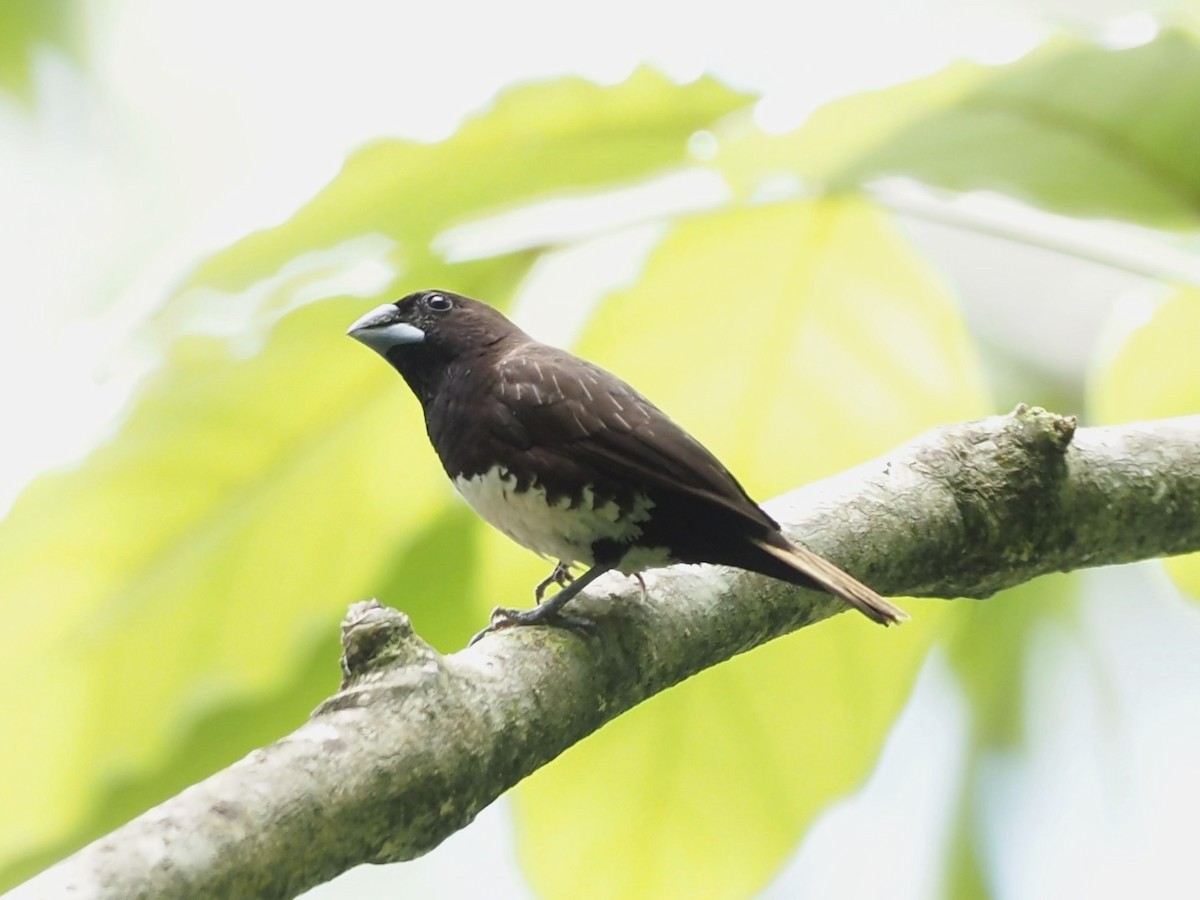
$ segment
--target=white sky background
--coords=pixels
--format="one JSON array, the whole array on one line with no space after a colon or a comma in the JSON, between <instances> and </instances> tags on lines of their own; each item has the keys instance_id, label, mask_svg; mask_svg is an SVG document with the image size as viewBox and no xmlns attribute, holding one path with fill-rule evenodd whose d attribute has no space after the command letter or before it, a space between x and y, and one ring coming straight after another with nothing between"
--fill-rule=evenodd
<instances>
[{"instance_id":1,"label":"white sky background","mask_svg":"<svg viewBox=\"0 0 1200 900\"><path fill-rule=\"evenodd\" d=\"M128 339L134 328L199 257L251 231L283 220L336 173L345 157L364 141L383 135L441 139L506 83L573 72L612 83L646 61L683 80L707 72L766 96L758 113L764 126L785 129L831 98L927 74L958 58L1005 62L1033 46L1060 22L1091 23L1113 41L1137 42L1153 33L1145 4L853 0L821 4L787 4L757 0L711 5L622 0L586 6L545 0L426 3L97 0L91 4L90 65L85 74L51 52L39 56L36 113L0 97L0 372L8 389L0 392L0 510L35 473L82 456L117 417L146 359ZM1142 566L1084 611L1084 635L1050 634L1030 665L1031 678L1063 686L1072 715L1032 732L1040 741L1023 760L997 760L984 827L993 836L995 885L1003 897L1062 897L1087 865L1089 896L1194 896L1185 837L1200 794L1192 763L1200 750L1200 712L1177 699L1200 688L1200 627L1194 610L1171 599L1155 566ZM961 755L963 702L935 662L866 795L829 815L769 895L928 897L936 884L937 841ZM521 894L501 807L425 860L405 867L410 889L499 897ZM1060 261L1035 271L1045 298L1019 291L1043 310L1063 310L1060 334L1097 336L1106 310L1141 283L1098 267ZM1019 319L990 272L972 282L971 258L934 226L913 226L916 237L954 250L936 261L974 305L970 314L1003 344L1004 323ZM887 850L870 866L858 854L865 829ZM994 268L1020 276L1045 262L1027 255ZM1096 698L1097 682L1114 684L1115 706ZM588 291L597 282L573 265L570 277ZM1069 288L1086 301L1087 317L1063 297ZM1130 635L1110 623L1132 615L1138 623ZM889 764L906 773L905 785L888 781ZM1143 652L1164 642L1173 649L1165 656ZM1119 754L1094 759L1097 745ZM489 870L482 882L465 865Z\"/></svg>"}]
</instances>

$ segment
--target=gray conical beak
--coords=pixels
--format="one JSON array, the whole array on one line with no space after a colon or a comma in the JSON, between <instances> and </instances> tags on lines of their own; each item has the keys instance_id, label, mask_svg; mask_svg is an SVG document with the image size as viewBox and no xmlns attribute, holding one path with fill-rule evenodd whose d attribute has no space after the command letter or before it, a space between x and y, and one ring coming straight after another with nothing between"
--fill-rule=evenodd
<instances>
[{"instance_id":1,"label":"gray conical beak","mask_svg":"<svg viewBox=\"0 0 1200 900\"><path fill-rule=\"evenodd\" d=\"M398 308L393 304L384 304L370 311L358 319L349 327L347 334L385 357L390 350L400 345L420 343L425 339L425 332L414 325L401 321Z\"/></svg>"}]
</instances>

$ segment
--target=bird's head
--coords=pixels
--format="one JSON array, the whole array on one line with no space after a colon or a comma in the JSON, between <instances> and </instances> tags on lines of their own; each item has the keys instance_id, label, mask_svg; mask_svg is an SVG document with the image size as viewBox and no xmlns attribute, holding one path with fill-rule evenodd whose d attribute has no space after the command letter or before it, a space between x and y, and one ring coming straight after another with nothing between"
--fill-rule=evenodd
<instances>
[{"instance_id":1,"label":"bird's head","mask_svg":"<svg viewBox=\"0 0 1200 900\"><path fill-rule=\"evenodd\" d=\"M410 294L399 301L378 306L355 321L348 330L348 335L380 354L400 372L424 401L427 387L437 380L450 364L489 352L507 342L529 339L524 333L492 307L467 297L443 290L427 290Z\"/></svg>"}]
</instances>

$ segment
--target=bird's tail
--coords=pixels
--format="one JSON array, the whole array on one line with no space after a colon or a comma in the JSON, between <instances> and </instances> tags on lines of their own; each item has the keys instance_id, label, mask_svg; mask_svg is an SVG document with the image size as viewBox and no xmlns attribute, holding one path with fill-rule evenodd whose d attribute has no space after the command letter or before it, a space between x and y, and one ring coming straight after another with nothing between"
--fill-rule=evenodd
<instances>
[{"instance_id":1,"label":"bird's tail","mask_svg":"<svg viewBox=\"0 0 1200 900\"><path fill-rule=\"evenodd\" d=\"M899 624L910 619L907 613L838 567L804 547L780 540L781 546L764 539L754 538L752 543L806 579L814 583L817 588L844 600L875 622L885 625Z\"/></svg>"}]
</instances>

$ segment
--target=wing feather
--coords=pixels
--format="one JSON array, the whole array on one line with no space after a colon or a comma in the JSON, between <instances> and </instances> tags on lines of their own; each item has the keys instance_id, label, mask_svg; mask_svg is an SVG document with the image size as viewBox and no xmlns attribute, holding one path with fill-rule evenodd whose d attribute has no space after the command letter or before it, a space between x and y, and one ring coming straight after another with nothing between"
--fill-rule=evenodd
<instances>
[{"instance_id":1,"label":"wing feather","mask_svg":"<svg viewBox=\"0 0 1200 900\"><path fill-rule=\"evenodd\" d=\"M568 484L593 483L618 495L633 483L719 505L756 530L779 527L749 496L736 479L713 454L634 388L598 366L546 345L532 345L502 360L496 391L506 408L506 434L520 434L527 450L540 456L544 471L574 469L562 475ZM537 389L517 390L516 384L534 385Z\"/></svg>"}]
</instances>

